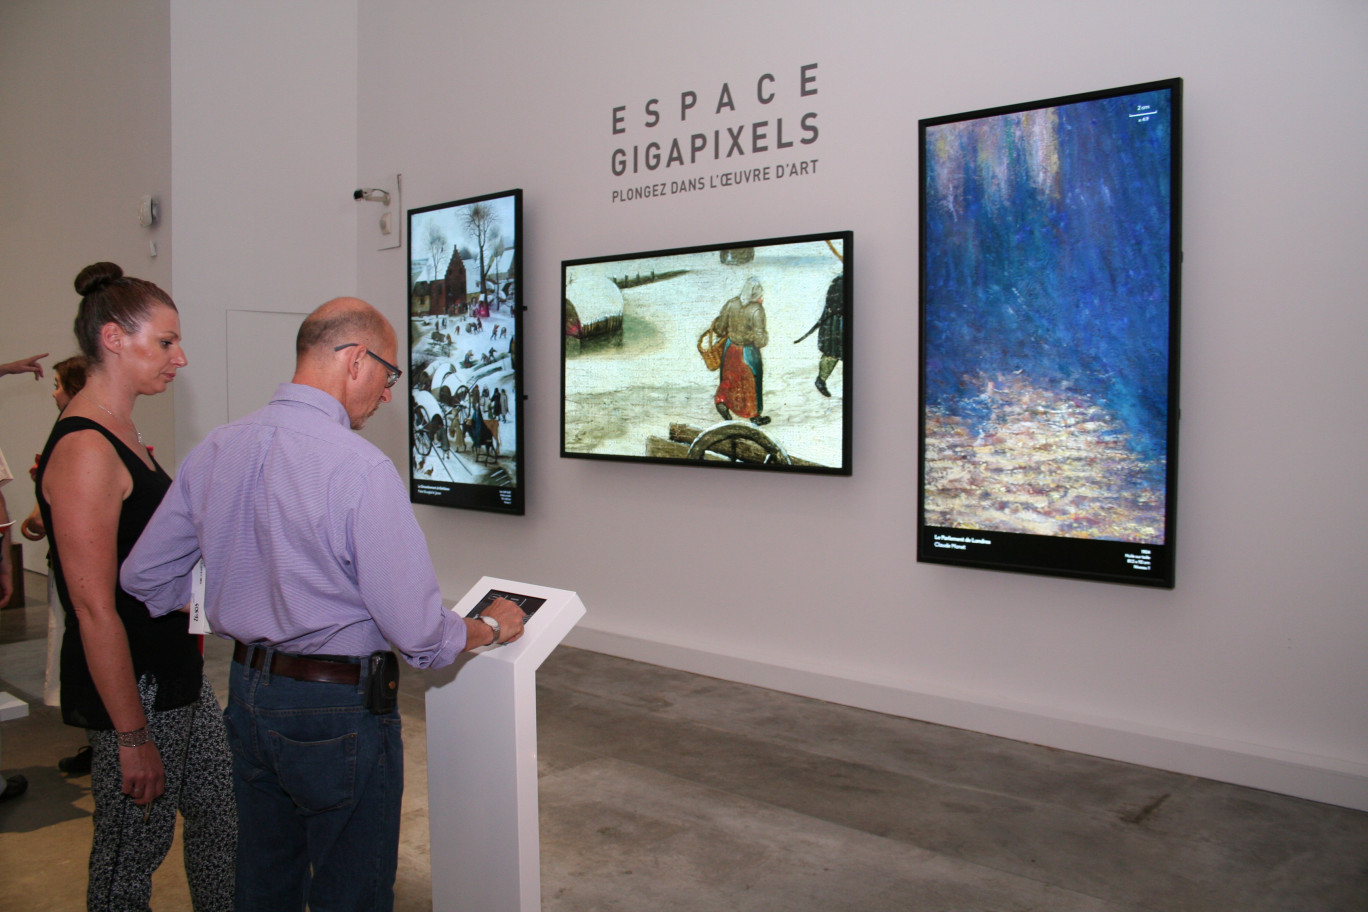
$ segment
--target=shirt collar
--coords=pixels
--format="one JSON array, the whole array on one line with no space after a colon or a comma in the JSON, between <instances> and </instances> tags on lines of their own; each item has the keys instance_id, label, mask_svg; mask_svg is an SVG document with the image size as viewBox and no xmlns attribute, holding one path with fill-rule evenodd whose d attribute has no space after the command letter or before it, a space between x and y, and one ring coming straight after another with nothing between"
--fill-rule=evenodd
<instances>
[{"instance_id":1,"label":"shirt collar","mask_svg":"<svg viewBox=\"0 0 1368 912\"><path fill-rule=\"evenodd\" d=\"M287 382L279 385L271 402L284 402L297 403L318 409L334 421L347 429L351 428L350 417L341 402L327 392L311 386Z\"/></svg>"}]
</instances>

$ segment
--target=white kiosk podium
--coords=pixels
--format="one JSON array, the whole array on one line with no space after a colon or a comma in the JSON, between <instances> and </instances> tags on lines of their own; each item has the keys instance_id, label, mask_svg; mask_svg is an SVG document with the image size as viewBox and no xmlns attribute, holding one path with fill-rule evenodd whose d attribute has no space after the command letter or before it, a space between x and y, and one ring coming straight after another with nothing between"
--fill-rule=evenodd
<instances>
[{"instance_id":1,"label":"white kiosk podium","mask_svg":"<svg viewBox=\"0 0 1368 912\"><path fill-rule=\"evenodd\" d=\"M586 612L576 593L484 576L452 609L465 618L498 596L510 597L529 613L523 637L509 646L483 648L461 656L441 683L426 692L431 879L434 911L537 912L541 907L540 886L535 671Z\"/></svg>"}]
</instances>

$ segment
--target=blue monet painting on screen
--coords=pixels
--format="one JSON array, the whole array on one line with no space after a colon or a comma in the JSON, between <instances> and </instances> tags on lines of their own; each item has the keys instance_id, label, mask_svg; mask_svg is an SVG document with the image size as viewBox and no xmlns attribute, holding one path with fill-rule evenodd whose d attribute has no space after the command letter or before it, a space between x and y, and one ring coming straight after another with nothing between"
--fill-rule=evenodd
<instances>
[{"instance_id":1,"label":"blue monet painting on screen","mask_svg":"<svg viewBox=\"0 0 1368 912\"><path fill-rule=\"evenodd\" d=\"M1165 543L1170 413L1172 147L1169 93L1164 89L930 125L924 131L923 290L924 522L930 526L1157 544Z\"/></svg>"}]
</instances>

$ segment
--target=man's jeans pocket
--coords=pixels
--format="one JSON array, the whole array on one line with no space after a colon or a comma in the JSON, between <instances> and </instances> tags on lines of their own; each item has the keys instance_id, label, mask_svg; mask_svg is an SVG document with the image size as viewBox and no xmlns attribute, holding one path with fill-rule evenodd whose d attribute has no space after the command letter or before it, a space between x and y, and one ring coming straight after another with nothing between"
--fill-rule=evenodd
<instances>
[{"instance_id":1,"label":"man's jeans pocket","mask_svg":"<svg viewBox=\"0 0 1368 912\"><path fill-rule=\"evenodd\" d=\"M346 806L354 800L357 759L357 733L350 732L338 737L321 741L296 741L272 730L268 735L280 785L300 810L306 813L322 813Z\"/></svg>"}]
</instances>

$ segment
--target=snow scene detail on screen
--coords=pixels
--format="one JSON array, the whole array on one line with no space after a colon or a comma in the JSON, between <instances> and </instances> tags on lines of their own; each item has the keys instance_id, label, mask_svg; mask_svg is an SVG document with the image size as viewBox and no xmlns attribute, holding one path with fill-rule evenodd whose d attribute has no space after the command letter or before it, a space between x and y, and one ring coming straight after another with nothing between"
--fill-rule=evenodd
<instances>
[{"instance_id":1,"label":"snow scene detail on screen","mask_svg":"<svg viewBox=\"0 0 1368 912\"><path fill-rule=\"evenodd\" d=\"M849 233L840 233L570 261L563 263L564 353L563 454L569 456L849 474L849 406L845 365L849 355Z\"/></svg>"}]
</instances>

